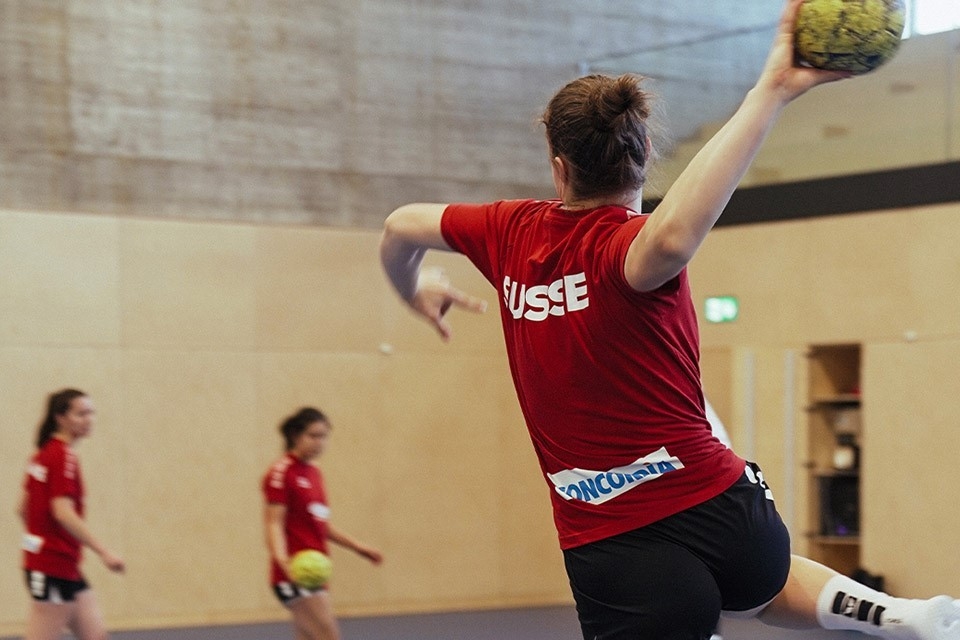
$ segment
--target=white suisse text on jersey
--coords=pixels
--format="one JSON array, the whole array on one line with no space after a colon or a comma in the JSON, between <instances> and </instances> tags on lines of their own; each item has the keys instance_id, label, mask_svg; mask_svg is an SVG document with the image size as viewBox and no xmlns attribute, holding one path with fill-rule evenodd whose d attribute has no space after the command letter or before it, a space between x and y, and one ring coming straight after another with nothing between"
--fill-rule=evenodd
<instances>
[{"instance_id":1,"label":"white suisse text on jersey","mask_svg":"<svg viewBox=\"0 0 960 640\"><path fill-rule=\"evenodd\" d=\"M585 274L582 272L563 276L548 285L538 285L530 286L516 282L506 275L503 281L503 301L514 319L524 319L532 321L544 321L549 315L562 316L569 312L579 311L588 307L589 303Z\"/></svg>"}]
</instances>

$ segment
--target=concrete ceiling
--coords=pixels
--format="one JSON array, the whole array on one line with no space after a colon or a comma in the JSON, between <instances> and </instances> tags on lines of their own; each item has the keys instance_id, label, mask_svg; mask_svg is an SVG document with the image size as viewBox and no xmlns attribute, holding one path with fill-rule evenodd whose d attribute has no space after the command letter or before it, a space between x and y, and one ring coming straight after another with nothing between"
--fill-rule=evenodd
<instances>
[{"instance_id":1,"label":"concrete ceiling","mask_svg":"<svg viewBox=\"0 0 960 640\"><path fill-rule=\"evenodd\" d=\"M599 24L609 20L611 11L618 7L623 10L621 17L631 25L633 36L631 43L611 43L605 49L603 34L593 41L592 52L577 62L580 73L597 72L612 73L635 72L652 78L649 87L658 97L663 118L670 136L675 141L694 135L701 125L728 118L758 77L774 34L782 7L780 2L773 0L634 0L630 2L590 2Z\"/></svg>"}]
</instances>

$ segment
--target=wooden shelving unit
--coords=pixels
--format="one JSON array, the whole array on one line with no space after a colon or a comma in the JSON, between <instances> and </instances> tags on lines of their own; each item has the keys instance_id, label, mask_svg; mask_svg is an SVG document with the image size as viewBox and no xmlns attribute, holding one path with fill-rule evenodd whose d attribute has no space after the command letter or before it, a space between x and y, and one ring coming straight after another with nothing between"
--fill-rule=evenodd
<instances>
[{"instance_id":1,"label":"wooden shelving unit","mask_svg":"<svg viewBox=\"0 0 960 640\"><path fill-rule=\"evenodd\" d=\"M862 432L860 374L861 347L857 344L815 345L809 348L808 441L806 463L810 488L808 531L810 557L849 576L860 566L860 472L859 455Z\"/></svg>"}]
</instances>

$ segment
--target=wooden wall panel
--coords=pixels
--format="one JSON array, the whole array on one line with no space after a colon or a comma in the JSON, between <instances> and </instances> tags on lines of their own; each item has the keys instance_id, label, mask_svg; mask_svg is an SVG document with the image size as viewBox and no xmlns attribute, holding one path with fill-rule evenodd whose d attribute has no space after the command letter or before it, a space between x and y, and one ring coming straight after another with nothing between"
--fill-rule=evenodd
<instances>
[{"instance_id":1,"label":"wooden wall panel","mask_svg":"<svg viewBox=\"0 0 960 640\"><path fill-rule=\"evenodd\" d=\"M776 343L798 345L809 343L901 339L908 330L922 335L952 333L960 316L960 300L946 294L960 268L954 247L960 239L960 222L955 204L910 209L713 230L690 267L696 305L702 310L704 298L711 295L733 295L740 298L740 318L733 324L702 324L703 345Z\"/></svg>"},{"instance_id":2,"label":"wooden wall panel","mask_svg":"<svg viewBox=\"0 0 960 640\"><path fill-rule=\"evenodd\" d=\"M801 334L808 322L797 311L793 296L801 295L808 279L811 226L790 222L776 225L754 225L738 228L729 235L723 227L710 233L689 268L691 284L698 313L703 314L706 296L737 296L740 306L738 319L733 323L715 324L701 323L703 346L734 344L752 345L783 342L785 336Z\"/></svg>"},{"instance_id":3,"label":"wooden wall panel","mask_svg":"<svg viewBox=\"0 0 960 640\"><path fill-rule=\"evenodd\" d=\"M397 305L385 306L387 286L379 263L377 237L368 232L288 229L270 229L257 234L256 261L250 264L257 294L257 329L261 348L272 350L363 351L373 354L385 337L387 319L398 315Z\"/></svg>"},{"instance_id":4,"label":"wooden wall panel","mask_svg":"<svg viewBox=\"0 0 960 640\"><path fill-rule=\"evenodd\" d=\"M249 349L256 343L255 333L257 301L255 288L254 233L252 229L235 226L174 222L158 225L156 221L124 220L121 224L121 267L123 275L120 295L123 318L123 344L133 347L231 347Z\"/></svg>"},{"instance_id":5,"label":"wooden wall panel","mask_svg":"<svg viewBox=\"0 0 960 640\"><path fill-rule=\"evenodd\" d=\"M0 216L0 270L3 280L3 292L0 296L0 343L18 345L109 345L118 343L120 329L118 291L120 286L119 265L119 234L117 222L112 220L53 215L44 217L26 212Z\"/></svg>"},{"instance_id":6,"label":"wooden wall panel","mask_svg":"<svg viewBox=\"0 0 960 640\"><path fill-rule=\"evenodd\" d=\"M324 463L345 527L383 547L391 561L379 570L338 551L338 605L343 613L568 601L544 487L518 413L502 349L497 313L454 315L455 341L445 345L397 301L376 271L377 233L314 230L301 235L289 229L76 216L42 217L3 213L0 224L11 239L31 237L53 267L35 268L29 280L40 291L69 274L79 283L96 282L102 268L118 286L94 286L98 306L131 311L117 316L117 328L88 345L81 333L50 345L42 332L25 338L5 334L1 348L5 411L18 426L4 438L4 472L16 487L44 394L66 383L88 388L101 408L100 436L82 445L91 488L91 517L101 535L128 557L132 571L122 579L105 573L92 558L87 564L113 624L134 625L271 618L282 613L266 592L258 479L279 448L275 428L281 417L303 403L319 404L335 418L337 437ZM948 380L944 362L925 355L956 338L960 310L949 294L960 267L951 253L957 228L956 206L923 209L716 230L691 270L698 308L706 291L741 295L742 318L731 325L703 326L703 353L719 360L705 367L705 379L727 380L730 429L736 443L749 410L754 425L745 454L756 457L779 488L803 460L789 459L782 421L788 385L783 358L808 343L857 339L868 345L923 345L916 359L880 364L865 384L888 396L889 372L906 371L922 387L928 367L933 381ZM459 256L437 254L427 261L442 265L461 286L494 304L496 292ZM928 397L905 397L900 411L921 416L935 432L904 445L925 452L952 409L946 389L939 390L940 414L908 409ZM78 260L61 247L65 229L72 238L111 239L108 259ZM871 568L899 576L892 544L881 537L866 541ZM879 490L868 490L865 506L869 518L891 517L886 476L876 474ZM141 289L165 301L163 318L144 325L150 306L127 294ZM232 587L215 591L194 576L199 573L226 572ZM27 326L37 310L8 304L11 326ZM869 409L866 428L884 434L885 404ZM925 482L949 486L955 481L936 464L924 469ZM233 319L249 318L249 328L223 323L224 335L213 335L226 304ZM331 292L336 304L303 306L302 298ZM317 334L277 320L294 316L321 327ZM870 464L903 465L878 447ZM951 587L939 578L929 584L903 583L909 590ZM0 300L19 290L16 279L7 278ZM20 586L16 580L1 587L15 600ZM19 613L12 611L0 624L16 628ZM32 255L20 249L17 261L30 266ZM166 261L152 248L174 247ZM906 327L916 331L916 343L905 342ZM5 545L16 555L16 531ZM380 341L393 346L391 354L379 352ZM795 514L804 498L799 484ZM184 505L173 514L165 505Z\"/></svg>"},{"instance_id":7,"label":"wooden wall panel","mask_svg":"<svg viewBox=\"0 0 960 640\"><path fill-rule=\"evenodd\" d=\"M454 340L445 344L395 297L379 270L377 232L271 227L78 215L43 216L0 213L0 222L10 267L28 277L0 279L0 300L38 299L34 304L6 304L5 326L17 329L0 334L0 405L14 428L3 432L0 473L8 487L19 487L46 393L69 384L89 391L101 412L95 436L79 448L89 486L90 522L99 536L128 560L126 576L111 575L91 556L84 565L102 600L111 626L139 627L284 618L267 585L259 479L282 448L276 425L285 415L308 403L330 414L336 434L323 464L338 525L384 550L389 561L378 569L342 550L335 550L337 608L344 614L570 602L547 493L520 415L505 359L494 290L464 258L449 253L429 256L462 288L491 302L491 312L479 315L451 312ZM4 519L1 546L8 557L18 556L20 523ZM0 633L18 633L26 608L13 607L0 614ZM18 572L0 585L9 602L26 602ZM13 512L19 492L6 492L3 508ZM63 304L75 290L84 304ZM56 312L43 322L42 307Z\"/></svg>"},{"instance_id":8,"label":"wooden wall panel","mask_svg":"<svg viewBox=\"0 0 960 640\"><path fill-rule=\"evenodd\" d=\"M123 388L123 448L121 452L126 474L124 500L118 505L128 516L124 543L129 569L124 581L125 606L106 608L115 620L166 620L257 608L264 575L263 564L252 561L262 556L263 540L255 469L261 457L254 445L258 442L256 357L251 353L169 349L128 348L124 350L122 376L115 383Z\"/></svg>"},{"instance_id":9,"label":"wooden wall panel","mask_svg":"<svg viewBox=\"0 0 960 640\"><path fill-rule=\"evenodd\" d=\"M960 588L960 556L954 552L960 516L953 506L960 483L960 472L956 460L960 445L956 364L960 355L960 342L955 332L949 337L908 343L894 342L869 345L865 352L863 368L864 406L863 479L863 561L870 570L885 576L892 593L917 597L927 597L943 593L956 594Z\"/></svg>"},{"instance_id":10,"label":"wooden wall panel","mask_svg":"<svg viewBox=\"0 0 960 640\"><path fill-rule=\"evenodd\" d=\"M741 315L735 323L719 325L701 324L704 355L734 349L734 411L730 430L737 448L743 420L753 410L755 455L771 478L792 480L791 493L794 540L795 550L803 552L805 515L810 500L804 478L806 367L802 354L808 344L856 342L864 344L866 363L863 377L865 429L863 515L863 562L869 570L887 575L895 592L905 595L929 595L934 592L960 592L956 569L941 560L951 547L939 532L953 530L960 522L932 496L960 485L944 452L955 450L952 417L960 410L949 371L960 330L960 304L953 295L960 268L954 249L960 237L960 208L953 204L930 207L714 230L690 269L697 308L707 295L726 294L740 297ZM789 352L795 354L793 456L783 455L790 444L783 407L790 389L782 362ZM754 367L752 384L742 380L743 360L749 356ZM924 547L906 560L902 552L904 539L912 549Z\"/></svg>"}]
</instances>

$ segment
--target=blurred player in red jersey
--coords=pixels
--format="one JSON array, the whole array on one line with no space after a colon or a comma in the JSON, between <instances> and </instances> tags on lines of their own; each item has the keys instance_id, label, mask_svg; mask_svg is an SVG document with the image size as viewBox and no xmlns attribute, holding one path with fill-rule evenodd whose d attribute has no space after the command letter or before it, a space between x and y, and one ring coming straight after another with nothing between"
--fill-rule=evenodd
<instances>
[{"instance_id":1,"label":"blurred player in red jersey","mask_svg":"<svg viewBox=\"0 0 960 640\"><path fill-rule=\"evenodd\" d=\"M78 460L72 448L76 441L89 435L93 426L95 411L92 401L85 393L74 389L65 389L49 396L46 416L39 427L36 453L31 459L27 469L23 495L18 512L26 526L23 542L25 575L32 602L27 624L26 640L44 640L60 638L64 629L68 627L79 640L102 640L108 636L94 593L80 571L81 547L86 546L94 551L111 571L124 572L124 561L98 541L84 521L84 486Z\"/></svg>"},{"instance_id":2,"label":"blurred player in red jersey","mask_svg":"<svg viewBox=\"0 0 960 640\"><path fill-rule=\"evenodd\" d=\"M779 626L854 630L897 640L960 640L960 606L948 596L911 601L882 594L809 560L791 556L789 536L758 466L739 457L710 433L700 378L698 324L685 268L722 211L784 107L811 88L849 75L802 67L795 62L794 27L802 0L787 0L763 73L733 116L691 161L650 215L642 213L642 191L652 153L648 127L649 103L638 76L589 75L569 82L551 100L543 114L556 199L502 201L477 204L411 204L398 208L386 220L380 254L387 277L404 301L448 340L451 332L445 317L452 305L479 312L482 302L454 288L441 272L420 268L428 249L455 251L467 256L496 289L507 354L520 405L551 496L556 527L585 640L707 640L722 614L757 618Z\"/></svg>"},{"instance_id":3,"label":"blurred player in red jersey","mask_svg":"<svg viewBox=\"0 0 960 640\"><path fill-rule=\"evenodd\" d=\"M328 554L328 540L353 551L378 565L383 560L379 551L362 543L333 527L329 521L330 511L320 470L311 462L323 453L332 428L325 415L315 408L305 407L287 418L279 426L285 441L286 454L269 468L263 480L263 489L266 504L264 513L265 535L271 558L271 580L276 597L292 612L296 640L339 640L339 631L326 586L316 590L305 589L291 581L288 569L291 556L304 549L314 549Z\"/></svg>"}]
</instances>

